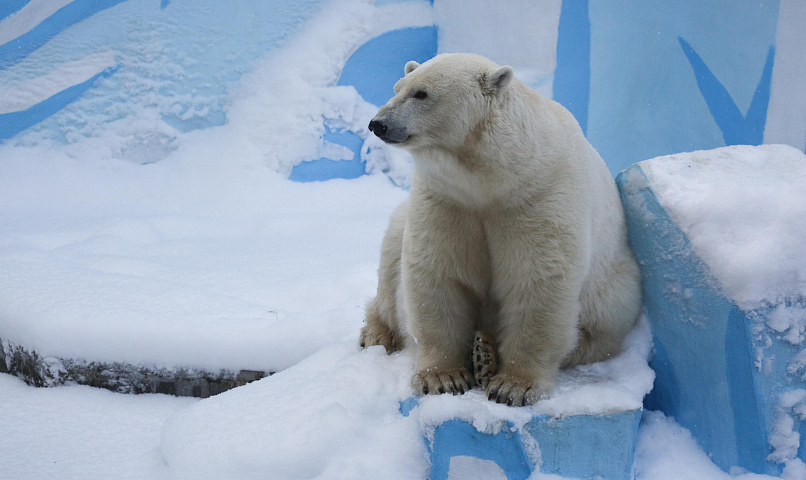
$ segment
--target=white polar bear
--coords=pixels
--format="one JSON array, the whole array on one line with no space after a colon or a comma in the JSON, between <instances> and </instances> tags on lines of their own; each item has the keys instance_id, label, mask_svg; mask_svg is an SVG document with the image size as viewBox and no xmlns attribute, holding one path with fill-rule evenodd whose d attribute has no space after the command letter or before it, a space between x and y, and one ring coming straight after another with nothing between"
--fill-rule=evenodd
<instances>
[{"instance_id":1,"label":"white polar bear","mask_svg":"<svg viewBox=\"0 0 806 480\"><path fill-rule=\"evenodd\" d=\"M485 384L489 399L512 405L530 404L551 393L559 367L604 360L620 351L622 340L636 322L640 309L640 273L628 245L622 207L614 181L600 156L587 141L574 117L558 103L540 96L514 78L511 67L500 67L480 56L467 54L442 54L422 64L407 62L404 77L394 87L395 96L379 111L368 127L382 140L408 150L416 160L409 200L395 210L383 243L377 296L368 304L366 323L361 333L361 346L384 345L389 352L405 347L415 349L417 369L412 382L417 393L461 393L473 386L471 350L476 329L490 333L497 351L498 371Z\"/></svg>"}]
</instances>

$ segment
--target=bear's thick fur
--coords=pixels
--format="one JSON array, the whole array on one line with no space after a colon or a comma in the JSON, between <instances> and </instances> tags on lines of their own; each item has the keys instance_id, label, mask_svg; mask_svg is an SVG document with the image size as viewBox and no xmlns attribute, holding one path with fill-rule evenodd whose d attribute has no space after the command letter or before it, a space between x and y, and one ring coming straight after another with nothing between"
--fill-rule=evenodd
<instances>
[{"instance_id":1,"label":"bear's thick fur","mask_svg":"<svg viewBox=\"0 0 806 480\"><path fill-rule=\"evenodd\" d=\"M604 360L619 352L623 339L638 319L641 304L639 269L628 246L623 212L616 186L601 157L587 141L574 117L560 104L540 96L514 78L511 67L500 67L481 56L466 54L442 54L421 65L410 61L405 67L405 76L394 86L395 96L380 109L369 128L384 141L408 150L416 160L409 200L394 211L382 248L377 296L367 306L366 326L361 331L361 345L384 345L389 352L405 347L414 349L418 366L412 382L417 393L464 392L476 383L471 372L471 347L476 329L492 334L497 352L497 373L485 383L489 399L512 405L531 404L552 391L558 368Z\"/></svg>"}]
</instances>

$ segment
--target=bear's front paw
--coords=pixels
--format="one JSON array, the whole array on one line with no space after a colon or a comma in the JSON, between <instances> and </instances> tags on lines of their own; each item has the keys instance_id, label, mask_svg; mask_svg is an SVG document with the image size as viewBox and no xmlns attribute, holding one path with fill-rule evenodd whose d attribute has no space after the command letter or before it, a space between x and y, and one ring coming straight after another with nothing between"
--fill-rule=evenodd
<instances>
[{"instance_id":1,"label":"bear's front paw","mask_svg":"<svg viewBox=\"0 0 806 480\"><path fill-rule=\"evenodd\" d=\"M510 406L522 406L534 404L539 400L548 396L553 388L553 386L547 385L539 385L531 378L521 375L504 373L500 373L491 378L485 390L489 399L498 403L506 404Z\"/></svg>"},{"instance_id":2,"label":"bear's front paw","mask_svg":"<svg viewBox=\"0 0 806 480\"><path fill-rule=\"evenodd\" d=\"M421 394L437 394L450 393L455 395L462 394L471 389L474 383L473 377L467 369L463 367L446 369L438 368L430 368L418 371L414 375L412 381L412 385L416 393Z\"/></svg>"},{"instance_id":3,"label":"bear's front paw","mask_svg":"<svg viewBox=\"0 0 806 480\"><path fill-rule=\"evenodd\" d=\"M388 354L402 349L402 340L392 330L379 322L372 322L364 326L361 330L359 343L362 348L365 348L376 345L383 345Z\"/></svg>"}]
</instances>

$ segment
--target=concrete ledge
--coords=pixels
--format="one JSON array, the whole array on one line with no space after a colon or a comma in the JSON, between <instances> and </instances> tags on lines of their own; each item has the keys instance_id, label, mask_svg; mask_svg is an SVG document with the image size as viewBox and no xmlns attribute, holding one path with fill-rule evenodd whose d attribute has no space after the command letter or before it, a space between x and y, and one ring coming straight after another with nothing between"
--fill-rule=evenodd
<instances>
[{"instance_id":1,"label":"concrete ledge","mask_svg":"<svg viewBox=\"0 0 806 480\"><path fill-rule=\"evenodd\" d=\"M79 384L102 388L116 392L136 394L147 393L158 393L179 396L206 398L273 374L274 372L243 370L238 371L222 370L215 372L191 368L162 368L152 365L134 365L116 362L111 363L40 356L34 350L29 350L5 340L0 339L0 372L16 376L30 385L40 387L48 387L66 384Z\"/></svg>"},{"instance_id":2,"label":"concrete ledge","mask_svg":"<svg viewBox=\"0 0 806 480\"><path fill-rule=\"evenodd\" d=\"M432 480L455 479L464 478L471 470L475 478L518 480L529 478L534 471L572 478L630 480L635 442L642 409L604 415L575 415L559 418L534 416L520 427L509 421L497 432L483 432L467 421L460 419L449 420L432 427L426 421L423 430L430 455ZM401 414L406 415L417 415L418 400L409 399L401 403Z\"/></svg>"}]
</instances>

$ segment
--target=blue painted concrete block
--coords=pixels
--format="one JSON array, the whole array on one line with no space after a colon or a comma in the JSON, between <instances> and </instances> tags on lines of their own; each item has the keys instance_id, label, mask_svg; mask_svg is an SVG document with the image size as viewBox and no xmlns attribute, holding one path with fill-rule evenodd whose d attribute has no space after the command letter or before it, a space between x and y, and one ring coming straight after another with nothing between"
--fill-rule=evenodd
<instances>
[{"instance_id":1,"label":"blue painted concrete block","mask_svg":"<svg viewBox=\"0 0 806 480\"><path fill-rule=\"evenodd\" d=\"M607 415L577 415L556 419L537 417L524 427L540 447L542 465L539 472L574 478L630 479L635 442L642 411L636 410Z\"/></svg>"},{"instance_id":2,"label":"blue painted concrete block","mask_svg":"<svg viewBox=\"0 0 806 480\"><path fill-rule=\"evenodd\" d=\"M433 440L430 444L431 462L431 480L439 480L451 478L451 459L458 457L470 457L494 462L506 475L507 480L524 480L529 477L534 468L524 449L520 431L502 431L495 435L482 433L465 421L457 420L451 420L436 427Z\"/></svg>"},{"instance_id":3,"label":"blue painted concrete block","mask_svg":"<svg viewBox=\"0 0 806 480\"><path fill-rule=\"evenodd\" d=\"M806 425L795 412L787 410L786 398L806 387L801 371L792 368L799 349L765 330L766 319L776 306L766 306L746 312L725 295L715 277L693 249L689 240L659 202L640 165L634 165L620 174L617 181L625 207L631 246L640 264L643 278L643 297L653 332L655 351L651 364L656 373L654 389L645 402L645 408L661 410L689 429L716 464L726 471L737 465L756 473L779 475L783 467L771 443L781 434L779 421L790 419L792 432L806 434ZM802 443L797 458L806 459Z\"/></svg>"},{"instance_id":4,"label":"blue painted concrete block","mask_svg":"<svg viewBox=\"0 0 806 480\"><path fill-rule=\"evenodd\" d=\"M463 419L453 419L435 426L432 433L425 435L432 465L430 479L435 480L460 478L462 463L474 466L476 477L503 478L510 480L525 480L535 471L572 478L630 480L635 442L642 410L633 410L606 415L575 415L559 418L535 416L519 429L511 423L496 434L482 432ZM418 399L411 398L401 402L400 411L405 416L417 414ZM471 462L456 462L469 458Z\"/></svg>"}]
</instances>

